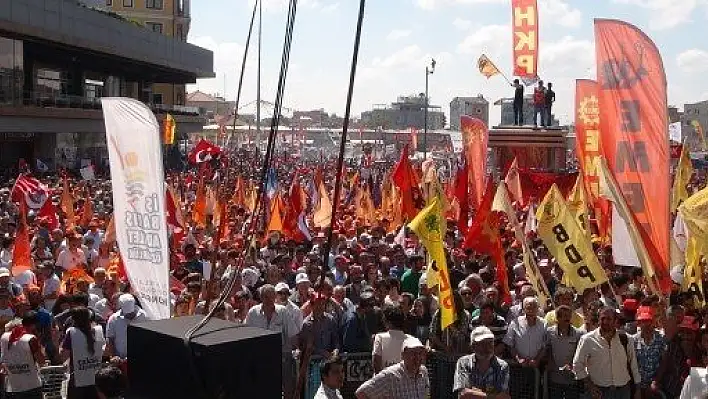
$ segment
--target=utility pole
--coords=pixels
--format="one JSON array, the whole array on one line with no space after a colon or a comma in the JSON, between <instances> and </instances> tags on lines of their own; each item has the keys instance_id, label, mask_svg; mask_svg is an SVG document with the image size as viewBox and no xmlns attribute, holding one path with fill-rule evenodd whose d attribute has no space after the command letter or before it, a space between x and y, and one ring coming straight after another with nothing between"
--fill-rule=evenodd
<instances>
[{"instance_id":1,"label":"utility pole","mask_svg":"<svg viewBox=\"0 0 708 399\"><path fill-rule=\"evenodd\" d=\"M436 62L434 59L431 59L431 63L430 67L426 66L425 73L425 93L424 106L425 106L424 113L424 126L423 145L424 159L427 159L427 144L428 122L429 94L429 76L433 74L435 70Z\"/></svg>"}]
</instances>

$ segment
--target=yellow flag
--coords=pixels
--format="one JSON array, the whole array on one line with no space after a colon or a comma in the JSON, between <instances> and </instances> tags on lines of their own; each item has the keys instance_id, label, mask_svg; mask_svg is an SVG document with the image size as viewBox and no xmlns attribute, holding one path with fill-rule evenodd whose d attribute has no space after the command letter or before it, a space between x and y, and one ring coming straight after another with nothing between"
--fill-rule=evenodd
<instances>
[{"instance_id":1,"label":"yellow flag","mask_svg":"<svg viewBox=\"0 0 708 399\"><path fill-rule=\"evenodd\" d=\"M678 209L689 231L691 236L696 238L700 242L704 243L708 242L708 186L700 191L694 194L681 204Z\"/></svg>"},{"instance_id":2,"label":"yellow flag","mask_svg":"<svg viewBox=\"0 0 708 399\"><path fill-rule=\"evenodd\" d=\"M551 253L568 277L570 283L578 292L582 292L586 289L595 287L607 281L607 277L594 252L590 241L581 228L571 212L555 183L551 188L538 208L536 216L538 220L538 233Z\"/></svg>"},{"instance_id":3,"label":"yellow flag","mask_svg":"<svg viewBox=\"0 0 708 399\"><path fill-rule=\"evenodd\" d=\"M171 114L167 113L163 122L163 144L170 145L174 144L176 126L176 122Z\"/></svg>"},{"instance_id":4,"label":"yellow flag","mask_svg":"<svg viewBox=\"0 0 708 399\"><path fill-rule=\"evenodd\" d=\"M489 78L493 76L501 73L497 67L487 56L483 54L478 60L478 67L481 74L487 78Z\"/></svg>"},{"instance_id":5,"label":"yellow flag","mask_svg":"<svg viewBox=\"0 0 708 399\"><path fill-rule=\"evenodd\" d=\"M436 198L425 208L410 222L408 226L417 236L428 252L430 260L428 271L437 272L437 279L439 283L439 296L441 316L441 327L444 329L456 321L456 313L454 307L454 301L449 276L443 242L444 238L445 230L441 230L441 210L437 198Z\"/></svg>"},{"instance_id":6,"label":"yellow flag","mask_svg":"<svg viewBox=\"0 0 708 399\"><path fill-rule=\"evenodd\" d=\"M675 174L671 197L671 212L675 212L677 209L680 203L688 199L689 195L687 187L693 173L693 169L689 154L688 147L684 145L681 154Z\"/></svg>"},{"instance_id":7,"label":"yellow flag","mask_svg":"<svg viewBox=\"0 0 708 399\"><path fill-rule=\"evenodd\" d=\"M705 255L706 246L698 241L695 237L690 237L686 251L686 266L684 270L684 280L682 286L682 292L688 292L698 296L703 303L705 303L705 299L703 291L703 281L702 283L703 269L701 259L702 255Z\"/></svg>"},{"instance_id":8,"label":"yellow flag","mask_svg":"<svg viewBox=\"0 0 708 399\"><path fill-rule=\"evenodd\" d=\"M527 280L531 283L538 296L539 300L543 307L547 306L550 294L546 284L542 277L537 264L524 234L521 229L521 225L517 218L516 213L512 205L508 189L505 184L498 184L491 210L504 212L507 216L508 222L512 226L516 239L522 245L524 262Z\"/></svg>"},{"instance_id":9,"label":"yellow flag","mask_svg":"<svg viewBox=\"0 0 708 399\"><path fill-rule=\"evenodd\" d=\"M600 196L607 199L611 202L626 225L631 240L646 279L648 285L653 293L659 295L661 294L654 282L656 273L650 256L647 250L638 227L634 218L631 213L629 206L622 193L617 182L610 171L607 162L605 158L601 158L599 165L600 187Z\"/></svg>"},{"instance_id":10,"label":"yellow flag","mask_svg":"<svg viewBox=\"0 0 708 399\"><path fill-rule=\"evenodd\" d=\"M585 233L588 239L592 238L589 226L589 221L587 213L587 201L582 174L579 173L576 182L568 199L568 203L567 204L571 213Z\"/></svg>"},{"instance_id":11,"label":"yellow flag","mask_svg":"<svg viewBox=\"0 0 708 399\"><path fill-rule=\"evenodd\" d=\"M691 121L691 123L701 143L703 151L706 151L708 148L706 145L706 141L703 129L699 121L695 120Z\"/></svg>"}]
</instances>

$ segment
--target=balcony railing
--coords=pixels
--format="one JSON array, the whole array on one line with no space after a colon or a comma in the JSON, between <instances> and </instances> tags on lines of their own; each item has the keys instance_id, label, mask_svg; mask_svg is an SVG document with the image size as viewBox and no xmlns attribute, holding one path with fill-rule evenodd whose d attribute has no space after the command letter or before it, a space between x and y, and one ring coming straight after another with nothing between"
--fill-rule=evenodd
<instances>
[{"instance_id":1,"label":"balcony railing","mask_svg":"<svg viewBox=\"0 0 708 399\"><path fill-rule=\"evenodd\" d=\"M22 98L14 98L0 90L0 106L19 106L49 108L63 108L76 109L97 110L101 110L101 103L100 98L90 98L82 96L60 95L54 95L46 93L32 92L25 92ZM174 115L199 116L199 109L196 107L190 107L178 105L170 105L145 103L154 113L170 113Z\"/></svg>"}]
</instances>

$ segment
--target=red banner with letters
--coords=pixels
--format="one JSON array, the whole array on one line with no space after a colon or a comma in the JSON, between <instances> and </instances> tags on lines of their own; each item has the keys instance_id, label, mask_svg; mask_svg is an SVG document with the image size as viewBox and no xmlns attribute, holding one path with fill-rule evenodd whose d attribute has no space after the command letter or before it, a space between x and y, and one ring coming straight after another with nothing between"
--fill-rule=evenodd
<instances>
[{"instance_id":1,"label":"red banner with letters","mask_svg":"<svg viewBox=\"0 0 708 399\"><path fill-rule=\"evenodd\" d=\"M641 30L625 22L614 20L595 19L596 56L599 88L600 124L602 151L637 224L663 292L670 290L671 282L668 271L670 262L670 220L669 201L671 189L670 182L670 156L668 136L667 82L661 56L655 44Z\"/></svg>"},{"instance_id":2,"label":"red banner with letters","mask_svg":"<svg viewBox=\"0 0 708 399\"><path fill-rule=\"evenodd\" d=\"M537 0L512 0L512 19L513 41L513 53L514 75L520 77L534 78L538 76L538 47L539 42L538 13Z\"/></svg>"},{"instance_id":3,"label":"red banner with letters","mask_svg":"<svg viewBox=\"0 0 708 399\"><path fill-rule=\"evenodd\" d=\"M475 202L476 208L480 206L485 189L486 168L488 141L488 129L485 123L479 119L464 115L460 119L463 148L470 176L471 185L470 186L472 191L471 195Z\"/></svg>"},{"instance_id":4,"label":"red banner with letters","mask_svg":"<svg viewBox=\"0 0 708 399\"><path fill-rule=\"evenodd\" d=\"M601 150L600 129L600 117L597 82L593 80L579 79L576 83L575 108L576 151L583 177L583 181L591 203L587 206L593 208L599 236L604 238L608 237L610 231L611 211L609 202L599 196L600 179L599 174L599 161L602 154Z\"/></svg>"}]
</instances>

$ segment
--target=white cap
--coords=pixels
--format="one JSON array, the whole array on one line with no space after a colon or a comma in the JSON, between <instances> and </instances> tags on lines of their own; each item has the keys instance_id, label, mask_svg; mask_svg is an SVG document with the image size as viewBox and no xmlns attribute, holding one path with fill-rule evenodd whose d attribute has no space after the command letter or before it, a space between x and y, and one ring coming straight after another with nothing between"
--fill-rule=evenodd
<instances>
[{"instance_id":1,"label":"white cap","mask_svg":"<svg viewBox=\"0 0 708 399\"><path fill-rule=\"evenodd\" d=\"M260 276L258 272L252 268L248 267L249 268L244 268L241 273L242 275L242 283L248 287L252 287L257 283Z\"/></svg>"},{"instance_id":2,"label":"white cap","mask_svg":"<svg viewBox=\"0 0 708 399\"><path fill-rule=\"evenodd\" d=\"M305 282L310 283L310 281L306 273L300 273L298 274L297 275L295 281L296 284L304 283Z\"/></svg>"},{"instance_id":3,"label":"white cap","mask_svg":"<svg viewBox=\"0 0 708 399\"><path fill-rule=\"evenodd\" d=\"M134 296L130 294L123 294L119 297L118 301L122 314L129 314L135 312L136 308L136 302Z\"/></svg>"},{"instance_id":4,"label":"white cap","mask_svg":"<svg viewBox=\"0 0 708 399\"><path fill-rule=\"evenodd\" d=\"M275 289L276 293L286 290L289 291L290 288L289 287L286 283L282 282L278 282L280 283L276 284Z\"/></svg>"},{"instance_id":5,"label":"white cap","mask_svg":"<svg viewBox=\"0 0 708 399\"><path fill-rule=\"evenodd\" d=\"M407 348L408 349L424 348L424 346L420 340L418 338L408 335L404 341L403 342L402 349L404 352Z\"/></svg>"},{"instance_id":6,"label":"white cap","mask_svg":"<svg viewBox=\"0 0 708 399\"><path fill-rule=\"evenodd\" d=\"M2 267L4 268L0 268L0 277L11 277L11 275L9 269Z\"/></svg>"},{"instance_id":7,"label":"white cap","mask_svg":"<svg viewBox=\"0 0 708 399\"><path fill-rule=\"evenodd\" d=\"M486 339L494 339L495 337L491 330L485 326L477 326L471 333L470 338L472 342L480 342Z\"/></svg>"}]
</instances>

